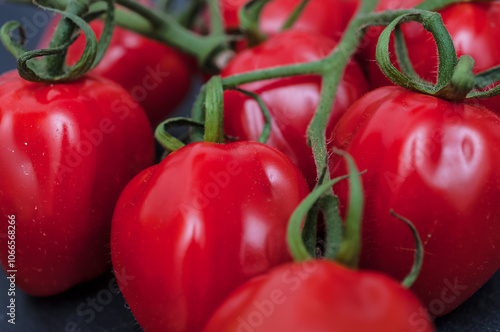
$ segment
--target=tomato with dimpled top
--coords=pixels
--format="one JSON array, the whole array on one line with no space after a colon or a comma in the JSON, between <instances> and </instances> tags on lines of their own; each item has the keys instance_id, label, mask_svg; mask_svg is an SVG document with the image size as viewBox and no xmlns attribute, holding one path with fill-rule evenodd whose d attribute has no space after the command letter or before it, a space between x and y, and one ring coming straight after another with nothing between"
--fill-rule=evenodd
<instances>
[{"instance_id":1,"label":"tomato with dimpled top","mask_svg":"<svg viewBox=\"0 0 500 332\"><path fill-rule=\"evenodd\" d=\"M500 117L483 107L461 103L454 103L392 86L377 89L367 94L351 107L341 119L330 141L331 147L337 147L350 153L361 170L366 170L363 181L366 198L363 221L363 241L360 267L384 272L401 281L413 264L414 241L405 224L394 220L389 213L391 209L413 222L423 240L424 254L422 270L412 289L427 307L432 316L442 316L457 307L480 288L500 267L500 179ZM342 175L346 173L341 159L332 153L330 161L331 176ZM333 188L345 204L349 190L344 183Z\"/></svg>"},{"instance_id":2,"label":"tomato with dimpled top","mask_svg":"<svg viewBox=\"0 0 500 332\"><path fill-rule=\"evenodd\" d=\"M186 146L168 155L159 165L147 169L130 182L121 195L113 218L111 244L112 261L115 271L122 272L130 277L126 279L117 276L118 284L134 315L145 331L195 332L201 330L212 313L230 292L249 279L266 272L273 267L292 260L286 240L286 231L289 217L308 192L307 184L295 165L284 155L273 148L257 142L238 142L225 145L203 142L198 142Z\"/></svg>"},{"instance_id":3,"label":"tomato with dimpled top","mask_svg":"<svg viewBox=\"0 0 500 332\"><path fill-rule=\"evenodd\" d=\"M267 143L284 153L296 164L304 175L311 188L315 185L317 175L312 151L307 143L306 131L319 103L321 88L321 76L298 76L294 77L255 82L242 85L241 88L252 91L260 95L268 108L272 118L271 129L271 134ZM260 69L319 60L327 56L336 44L328 38L306 32L294 31L288 31L273 37L264 43L252 49L248 49L238 54L228 65L222 73L224 77ZM224 94L225 110L224 128L227 134L243 140L257 140L261 134L265 121L257 102L239 92L227 90ZM347 67L337 92L334 106L329 120L328 131L332 129L346 109L367 91L367 84L361 71L355 61L350 61Z\"/></svg>"},{"instance_id":4,"label":"tomato with dimpled top","mask_svg":"<svg viewBox=\"0 0 500 332\"><path fill-rule=\"evenodd\" d=\"M138 173L154 162L154 147L151 127L143 110L122 87L111 81L93 75L87 76L71 83L59 84L45 84L28 82L20 78L17 72L13 71L0 76L0 191L1 231L0 244L5 249L0 252L0 259L4 270L16 270L16 285L31 295L48 296L60 293L79 283L95 278L109 267L109 237L114 206L122 189ZM13 215L16 223L7 236L7 215ZM14 266L9 265L8 244L15 252Z\"/></svg>"}]
</instances>

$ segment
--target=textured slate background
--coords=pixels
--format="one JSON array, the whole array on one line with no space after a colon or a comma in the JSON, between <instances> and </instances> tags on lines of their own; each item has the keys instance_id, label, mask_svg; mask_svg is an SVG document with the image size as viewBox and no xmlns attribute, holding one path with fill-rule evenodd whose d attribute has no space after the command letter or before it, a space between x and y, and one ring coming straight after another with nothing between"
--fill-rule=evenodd
<instances>
[{"instance_id":1,"label":"textured slate background","mask_svg":"<svg viewBox=\"0 0 500 332\"><path fill-rule=\"evenodd\" d=\"M37 298L26 295L20 290L16 290L16 302L17 306L15 327L8 323L6 314L8 281L3 271L0 272L0 331L43 332L47 331L84 332L141 331L122 296L113 292L113 287L114 278L111 271L93 281L78 286L60 295L48 298ZM437 320L436 324L439 332L449 332L480 331L489 332L500 331L500 270L484 287L465 303L452 313ZM2 24L9 20L19 20L27 29L28 39L27 48L34 48L50 16L49 13L23 6L8 4L0 0L0 23ZM0 74L15 67L15 60L4 48L0 46ZM187 110L194 97L196 86L179 111L180 112ZM92 302L97 304L91 307Z\"/></svg>"}]
</instances>

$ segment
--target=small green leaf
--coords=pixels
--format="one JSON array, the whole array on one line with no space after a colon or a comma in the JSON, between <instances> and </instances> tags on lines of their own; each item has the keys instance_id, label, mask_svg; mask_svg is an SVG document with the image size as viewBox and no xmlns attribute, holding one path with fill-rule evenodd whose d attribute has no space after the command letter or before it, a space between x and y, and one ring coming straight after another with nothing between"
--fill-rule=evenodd
<instances>
[{"instance_id":1,"label":"small green leaf","mask_svg":"<svg viewBox=\"0 0 500 332\"><path fill-rule=\"evenodd\" d=\"M267 106L259 95L250 91L239 88L233 88L237 91L248 96L253 99L257 102L264 117L265 121L261 134L258 139L258 142L266 144L271 132L271 115Z\"/></svg>"},{"instance_id":2,"label":"small green leaf","mask_svg":"<svg viewBox=\"0 0 500 332\"><path fill-rule=\"evenodd\" d=\"M349 201L346 219L344 225L344 236L341 243L340 250L336 258L337 261L353 268L357 268L359 262L359 258L361 250L361 241L362 217L364 206L364 193L362 184L360 174L354 161L350 155L343 151L334 148L334 153L343 156L346 161L350 175L349 180Z\"/></svg>"},{"instance_id":3,"label":"small green leaf","mask_svg":"<svg viewBox=\"0 0 500 332\"><path fill-rule=\"evenodd\" d=\"M167 132L170 128L182 126L189 126L204 129L204 123L193 120L191 118L177 117L175 118L170 118L164 121L158 125L155 131L155 137L160 144L168 151L174 151L186 145L181 141Z\"/></svg>"},{"instance_id":4,"label":"small green leaf","mask_svg":"<svg viewBox=\"0 0 500 332\"><path fill-rule=\"evenodd\" d=\"M302 0L294 9L290 16L288 17L286 21L283 25L281 29L281 31L287 30L287 29L291 28L300 17L308 4L309 4L310 0Z\"/></svg>"}]
</instances>

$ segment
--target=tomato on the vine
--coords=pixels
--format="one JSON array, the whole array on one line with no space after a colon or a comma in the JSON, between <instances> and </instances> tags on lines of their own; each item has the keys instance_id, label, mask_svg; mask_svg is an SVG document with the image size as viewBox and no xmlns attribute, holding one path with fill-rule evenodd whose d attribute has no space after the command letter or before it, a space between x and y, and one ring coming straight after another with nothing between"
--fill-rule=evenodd
<instances>
[{"instance_id":1,"label":"tomato on the vine","mask_svg":"<svg viewBox=\"0 0 500 332\"><path fill-rule=\"evenodd\" d=\"M190 144L170 154L158 165L145 170L130 182L121 195L113 217L111 245L112 260L115 271L124 271L134 279L128 280L118 278L118 284L139 324L147 331L177 331L192 332L201 330L212 313L230 292L247 280L291 259L286 240L287 223L291 213L308 192L307 184L295 165L279 151L258 142L239 142L223 145L205 142Z\"/></svg>"},{"instance_id":2,"label":"tomato on the vine","mask_svg":"<svg viewBox=\"0 0 500 332\"><path fill-rule=\"evenodd\" d=\"M331 38L335 40L339 40L350 20L353 16L359 4L359 0L311 0L306 7L297 21L293 25L293 30L300 30L322 35ZM281 29L295 8L299 5L302 0L276 0L268 3L263 10L260 21L260 27L264 33L272 36L279 33ZM249 0L219 0L224 21L227 29L231 30L239 28L239 23L238 12Z\"/></svg>"},{"instance_id":3,"label":"tomato on the vine","mask_svg":"<svg viewBox=\"0 0 500 332\"><path fill-rule=\"evenodd\" d=\"M114 30L110 44L105 55L97 67L92 72L109 79L123 86L144 109L154 127L167 117L181 102L187 94L191 83L191 75L192 59L187 55L175 49L140 35L136 33L117 26ZM85 38L82 34L71 46L68 51L67 60L68 65L74 65L81 56L85 47ZM54 19L49 25L39 45L47 46L59 19ZM104 26L104 21L96 20L89 24L98 38L101 34Z\"/></svg>"},{"instance_id":4,"label":"tomato on the vine","mask_svg":"<svg viewBox=\"0 0 500 332\"><path fill-rule=\"evenodd\" d=\"M458 57L465 55L470 55L475 59L474 74L491 68L500 65L500 49L497 44L498 35L500 35L500 1L494 1L484 2L478 1L452 4L439 11L443 21L453 40ZM409 57L417 73L425 80L435 82L437 75L438 58L437 48L432 35L423 28L421 24L411 22L403 25L402 29L405 39ZM367 73L370 84L374 88L393 84L381 71L375 61L375 51L378 37L383 28L370 28L363 44L360 48L360 54L359 58L364 60L367 68ZM423 2L423 0L414 0L402 1L382 0L378 3L377 11L404 9L411 8ZM496 112L500 112L499 97L477 100L476 102L483 105ZM390 53L394 64L397 66L393 41L390 42L391 49Z\"/></svg>"},{"instance_id":5,"label":"tomato on the vine","mask_svg":"<svg viewBox=\"0 0 500 332\"><path fill-rule=\"evenodd\" d=\"M321 91L321 76L297 76L294 77L261 81L242 85L241 88L252 91L260 95L267 106L272 117L271 134L267 143L286 154L299 168L312 188L315 184L317 175L312 151L307 143L306 133L307 127L312 119L318 105ZM322 59L335 47L336 43L327 38L306 32L294 31L288 31L273 37L261 45L241 52L231 61L222 73L223 77L276 66L308 62ZM224 125L226 133L241 140L258 140L265 122L264 117L256 101L236 91L226 91L224 95L225 101L225 116ZM352 60L347 67L337 92L334 106L329 120L328 131L330 131L347 108L364 94L367 90L367 84L357 64Z\"/></svg>"},{"instance_id":6,"label":"tomato on the vine","mask_svg":"<svg viewBox=\"0 0 500 332\"><path fill-rule=\"evenodd\" d=\"M385 332L434 332L433 324L425 310L416 297L409 291L387 276L374 272L349 270L332 262L311 260L301 263L291 263L275 268L265 275L255 278L244 284L231 294L214 314L205 328L203 332L227 332L242 331L265 332L286 331L345 332L362 331Z\"/></svg>"},{"instance_id":7,"label":"tomato on the vine","mask_svg":"<svg viewBox=\"0 0 500 332\"><path fill-rule=\"evenodd\" d=\"M95 76L88 76L71 83L54 85L28 82L20 78L17 72L10 72L0 76L0 201L1 216L15 215L15 250L16 284L29 294L43 296L57 294L81 282L89 280L101 274L109 265L109 238L113 209L121 191L132 177L154 162L154 147L151 128L142 108L134 101L123 88L108 80ZM0 259L5 270L14 270L9 264L7 250L1 250ZM0 221L2 232L7 231L7 217ZM0 246L7 248L8 237L0 237Z\"/></svg>"},{"instance_id":8,"label":"tomato on the vine","mask_svg":"<svg viewBox=\"0 0 500 332\"><path fill-rule=\"evenodd\" d=\"M381 271L401 280L412 266L414 250L414 242L405 225L394 220L389 213L391 209L413 222L424 242L424 257L422 270L412 289L428 308L431 315L440 316L453 310L479 289L500 266L500 206L497 201L500 194L500 117L483 107L460 103L453 103L430 96L408 91L399 87L383 87L368 93L350 108L338 123L330 144L346 151L353 156L360 170L366 170L363 180L367 203L364 211L361 267ZM332 154L330 165L332 176L345 174L344 166L339 158ZM341 183L333 189L344 203L347 196L347 187Z\"/></svg>"}]
</instances>

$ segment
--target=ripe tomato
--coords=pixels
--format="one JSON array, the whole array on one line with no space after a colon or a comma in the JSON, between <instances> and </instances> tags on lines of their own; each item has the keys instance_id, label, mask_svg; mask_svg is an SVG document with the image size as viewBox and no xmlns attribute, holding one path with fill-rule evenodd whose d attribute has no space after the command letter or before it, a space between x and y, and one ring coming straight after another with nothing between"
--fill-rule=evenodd
<instances>
[{"instance_id":1,"label":"ripe tomato","mask_svg":"<svg viewBox=\"0 0 500 332\"><path fill-rule=\"evenodd\" d=\"M149 123L143 110L132 99L124 89L111 81L95 76L89 76L72 83L51 85L27 82L20 78L15 71L0 76L0 189L1 233L7 233L7 215L15 215L15 250L16 284L29 294L43 296L57 294L81 282L92 279L102 273L109 264L109 236L113 209L120 192L131 178L154 162L154 147ZM8 263L7 250L2 250L0 256L1 262L5 270L14 270ZM0 236L0 246L7 248L8 238Z\"/></svg>"},{"instance_id":2,"label":"ripe tomato","mask_svg":"<svg viewBox=\"0 0 500 332\"><path fill-rule=\"evenodd\" d=\"M500 1L492 1L490 2L468 2L453 4L440 11L444 24L452 37L458 56L469 55L475 59L474 73L484 71L500 64L500 49L497 45L497 37L500 33ZM431 34L423 29L422 25L414 22L403 25L402 29L406 42L410 59L417 73L424 79L435 83L437 75L437 48ZM382 28L371 28L365 41L367 47L361 47L361 56L366 62L370 84L375 88L393 84L383 74L374 60L377 41ZM380 0L376 11L392 10L410 8L424 1L421 0L395 1L391 0ZM481 104L496 112L500 112L500 97L476 101ZM391 42L391 55L395 52ZM395 57L393 63L396 63Z\"/></svg>"},{"instance_id":3,"label":"ripe tomato","mask_svg":"<svg viewBox=\"0 0 500 332\"><path fill-rule=\"evenodd\" d=\"M296 164L304 175L311 188L315 185L317 175L312 151L307 144L306 131L319 103L321 84L321 76L303 76L263 81L247 84L240 87L259 94L267 105L272 117L271 134L267 143L284 153ZM228 65L222 73L224 77L259 69L318 60L328 55L335 46L335 42L327 38L309 33L296 31L288 31L273 37L262 45L239 53ZM252 99L236 91L225 91L225 133L243 140L257 140L260 135L265 122L261 111L257 103ZM335 125L337 121L347 108L364 94L367 89L364 77L356 63L352 61L348 66L339 87L329 123L329 128Z\"/></svg>"},{"instance_id":4,"label":"ripe tomato","mask_svg":"<svg viewBox=\"0 0 500 332\"><path fill-rule=\"evenodd\" d=\"M191 83L191 61L190 57L174 49L133 32L119 27L115 27L112 39L105 55L93 72L122 85L145 110L152 125L155 126L177 107L187 94ZM82 34L69 49L67 57L67 63L72 66L78 61L85 47L85 38ZM53 32L58 22L57 18L50 23L40 45L45 48L49 43ZM102 32L104 25L103 21L97 20L89 23L98 38Z\"/></svg>"},{"instance_id":5,"label":"ripe tomato","mask_svg":"<svg viewBox=\"0 0 500 332\"><path fill-rule=\"evenodd\" d=\"M274 269L267 274L253 279L240 287L230 295L214 314L203 332L229 332L238 331L269 332L280 331L351 332L355 331L392 332L425 332L434 331L433 325L425 310L414 295L390 278L375 272L349 270L332 262L324 261L308 261L308 262L286 264Z\"/></svg>"},{"instance_id":6,"label":"ripe tomato","mask_svg":"<svg viewBox=\"0 0 500 332\"><path fill-rule=\"evenodd\" d=\"M188 145L167 156L159 165L149 168L136 177L124 190L117 205L113 219L111 248L114 271L125 271L133 280L118 280L118 284L135 317L146 331L194 332L201 330L212 313L228 294L245 281L291 259L286 241L286 231L288 219L295 208L308 192L307 185L301 174L285 155L266 145L254 142L239 142L226 145L201 142Z\"/></svg>"},{"instance_id":7,"label":"ripe tomato","mask_svg":"<svg viewBox=\"0 0 500 332\"><path fill-rule=\"evenodd\" d=\"M293 26L294 30L306 31L339 40L358 6L359 0L311 0L300 17ZM269 35L273 35L277 34L292 12L302 0L274 0L267 4L263 10L260 23L262 31ZM241 7L246 4L249 0L219 0L223 17L227 29L237 29L239 25L238 13Z\"/></svg>"},{"instance_id":8,"label":"ripe tomato","mask_svg":"<svg viewBox=\"0 0 500 332\"><path fill-rule=\"evenodd\" d=\"M385 87L370 92L353 105L339 122L331 144L350 153L361 170L368 170L363 179L367 203L364 211L361 267L384 272L400 280L407 274L413 262L414 241L405 224L391 217L389 211L393 209L414 223L424 243L425 256L421 273L412 289L428 308L433 316L445 315L462 303L487 281L500 266L500 206L497 201L500 194L500 118L483 107L459 103L452 103L429 96L416 93L397 87ZM329 165L333 176L345 173L341 160L333 154ZM347 189L344 183L335 188L342 202L346 201Z\"/></svg>"}]
</instances>

